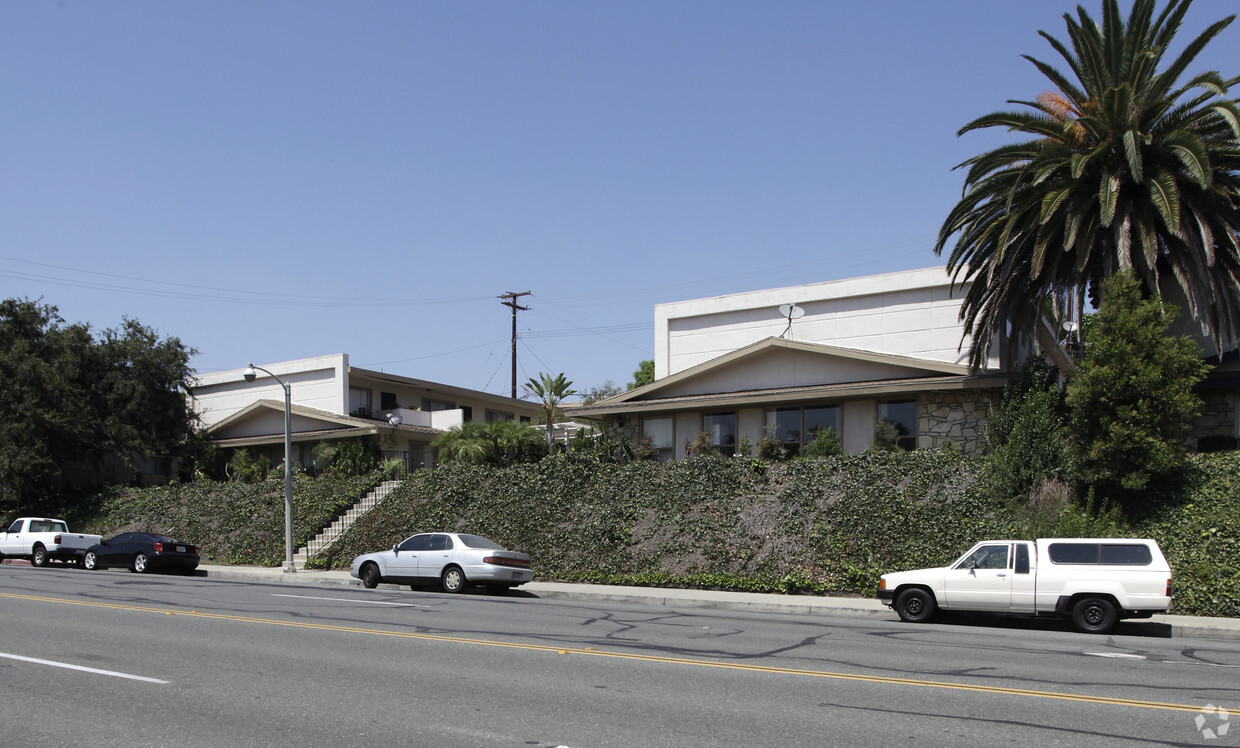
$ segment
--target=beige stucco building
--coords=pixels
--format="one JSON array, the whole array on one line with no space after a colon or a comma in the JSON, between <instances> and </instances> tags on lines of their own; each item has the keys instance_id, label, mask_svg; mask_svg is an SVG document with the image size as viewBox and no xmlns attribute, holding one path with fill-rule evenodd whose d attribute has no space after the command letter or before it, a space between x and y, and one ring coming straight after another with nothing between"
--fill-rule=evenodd
<instances>
[{"instance_id":1,"label":"beige stucco building","mask_svg":"<svg viewBox=\"0 0 1240 748\"><path fill-rule=\"evenodd\" d=\"M1007 351L1022 359L1034 346L1009 346L1007 340L995 340L984 368L972 373L966 363L969 342L959 318L964 289L954 288L944 267L932 268L662 304L655 307L655 382L615 397L571 410L571 417L607 421L658 450L660 459L680 459L704 431L718 451L732 453L770 432L789 450L801 450L820 429L833 428L849 453L861 452L871 444L879 420L895 424L903 448L936 447L951 442L966 451L976 450L990 405L997 400L1008 377ZM1071 363L1049 324L1039 331L1035 345L1064 371Z\"/></svg>"},{"instance_id":2,"label":"beige stucco building","mask_svg":"<svg viewBox=\"0 0 1240 748\"><path fill-rule=\"evenodd\" d=\"M432 465L434 456L429 443L440 434L466 421L539 420L541 411L539 404L468 389L350 366L344 353L259 365L290 385L294 462L310 467L314 448L319 442L366 437L376 440L385 456L402 458L410 468ZM284 421L284 389L272 376L259 370L253 383L245 381L241 368L196 376L190 392L191 406L199 414L211 443L224 448L247 447L270 453L275 463L283 459Z\"/></svg>"}]
</instances>

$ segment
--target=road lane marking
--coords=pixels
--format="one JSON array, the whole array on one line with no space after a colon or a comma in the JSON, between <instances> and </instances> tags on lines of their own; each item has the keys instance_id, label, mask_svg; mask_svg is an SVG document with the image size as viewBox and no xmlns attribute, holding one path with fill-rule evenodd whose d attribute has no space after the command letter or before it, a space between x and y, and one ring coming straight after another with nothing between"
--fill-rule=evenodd
<instances>
[{"instance_id":1,"label":"road lane marking","mask_svg":"<svg viewBox=\"0 0 1240 748\"><path fill-rule=\"evenodd\" d=\"M273 593L273 596L288 598L352 603L393 606L400 607L429 608L429 606L414 604L384 601L367 600L348 598L339 598L310 596L286 594Z\"/></svg>"},{"instance_id":2,"label":"road lane marking","mask_svg":"<svg viewBox=\"0 0 1240 748\"><path fill-rule=\"evenodd\" d=\"M591 647L573 648L442 635L388 630L222 614L76 600L0 592L0 597L25 600L138 612L185 616L215 620L261 624L324 631L418 640L461 643L567 655L582 655L658 663L788 675L793 675L881 684L923 687L1050 699L1149 709L1199 713L1202 706L1059 692L962 683L768 666L601 650Z\"/></svg>"},{"instance_id":3,"label":"road lane marking","mask_svg":"<svg viewBox=\"0 0 1240 748\"><path fill-rule=\"evenodd\" d=\"M0 657L31 663L103 675L158 684L168 684L169 681L131 674L76 665L0 652Z\"/></svg>"}]
</instances>

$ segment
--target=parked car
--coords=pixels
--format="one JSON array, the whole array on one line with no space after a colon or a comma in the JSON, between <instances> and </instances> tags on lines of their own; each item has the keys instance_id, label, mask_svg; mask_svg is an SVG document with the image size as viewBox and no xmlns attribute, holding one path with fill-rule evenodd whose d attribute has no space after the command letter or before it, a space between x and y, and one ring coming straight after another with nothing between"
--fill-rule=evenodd
<instances>
[{"instance_id":1,"label":"parked car","mask_svg":"<svg viewBox=\"0 0 1240 748\"><path fill-rule=\"evenodd\" d=\"M415 590L427 584L439 583L445 592L459 592L470 586L483 585L496 592L502 592L534 579L528 554L507 550L493 541L477 535L454 533L420 533L412 536L388 550L359 555L351 563L350 574L368 588L373 588L382 582L408 584Z\"/></svg>"},{"instance_id":2,"label":"parked car","mask_svg":"<svg viewBox=\"0 0 1240 748\"><path fill-rule=\"evenodd\" d=\"M194 570L199 565L199 556L196 546L163 535L141 532L130 532L116 535L88 548L83 559L84 569L92 570L113 567L124 567L139 573L158 570L171 570L186 573Z\"/></svg>"},{"instance_id":3,"label":"parked car","mask_svg":"<svg viewBox=\"0 0 1240 748\"><path fill-rule=\"evenodd\" d=\"M981 541L950 566L883 574L879 580L878 598L893 608L904 622L926 622L938 609L1070 618L1077 629L1087 633L1107 634L1121 618L1150 618L1154 613L1168 610L1172 601L1172 570L1153 539L1112 538L1060 538L1054 539Z\"/></svg>"}]
</instances>

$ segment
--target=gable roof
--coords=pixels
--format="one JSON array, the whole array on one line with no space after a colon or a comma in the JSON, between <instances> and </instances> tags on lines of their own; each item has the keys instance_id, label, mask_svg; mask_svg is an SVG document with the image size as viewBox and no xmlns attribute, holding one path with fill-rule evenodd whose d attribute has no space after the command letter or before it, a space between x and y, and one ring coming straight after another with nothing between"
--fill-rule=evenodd
<instances>
[{"instance_id":1,"label":"gable roof","mask_svg":"<svg viewBox=\"0 0 1240 748\"><path fill-rule=\"evenodd\" d=\"M386 432L394 430L407 433L420 434L430 438L442 433L440 430L422 426L399 424L394 426L386 422L341 415L292 403L290 407L293 441L314 441L327 438L343 438L379 434L381 428ZM218 446L242 446L283 442L284 402L262 398L204 429L210 440ZM245 424L277 414L280 420L279 430L273 432L265 429L256 432L244 428Z\"/></svg>"},{"instance_id":2,"label":"gable roof","mask_svg":"<svg viewBox=\"0 0 1240 748\"><path fill-rule=\"evenodd\" d=\"M1007 380L1004 375L971 375L967 365L829 345L770 337L643 386L587 406L571 406L572 417L592 417L627 412L673 410L697 407L800 401L896 394L930 390L1001 387ZM812 364L811 376L818 376L821 381L786 383L764 386L760 383L726 389L727 373L742 373L731 382L743 384L745 371L759 365L762 359L779 355L787 361L804 361ZM857 378L847 379L850 370Z\"/></svg>"}]
</instances>

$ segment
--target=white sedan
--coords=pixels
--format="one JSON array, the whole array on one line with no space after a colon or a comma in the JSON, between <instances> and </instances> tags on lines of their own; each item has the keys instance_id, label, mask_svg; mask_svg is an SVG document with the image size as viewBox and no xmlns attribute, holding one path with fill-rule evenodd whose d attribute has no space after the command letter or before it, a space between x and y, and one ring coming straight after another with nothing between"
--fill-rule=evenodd
<instances>
[{"instance_id":1,"label":"white sedan","mask_svg":"<svg viewBox=\"0 0 1240 748\"><path fill-rule=\"evenodd\" d=\"M492 541L477 535L454 533L420 533L412 536L388 550L359 555L351 563L350 574L368 588L373 588L382 582L409 584L413 590L430 583L439 583L445 592L459 592L471 585L484 585L494 592L501 592L534 579L528 554L506 550Z\"/></svg>"}]
</instances>

